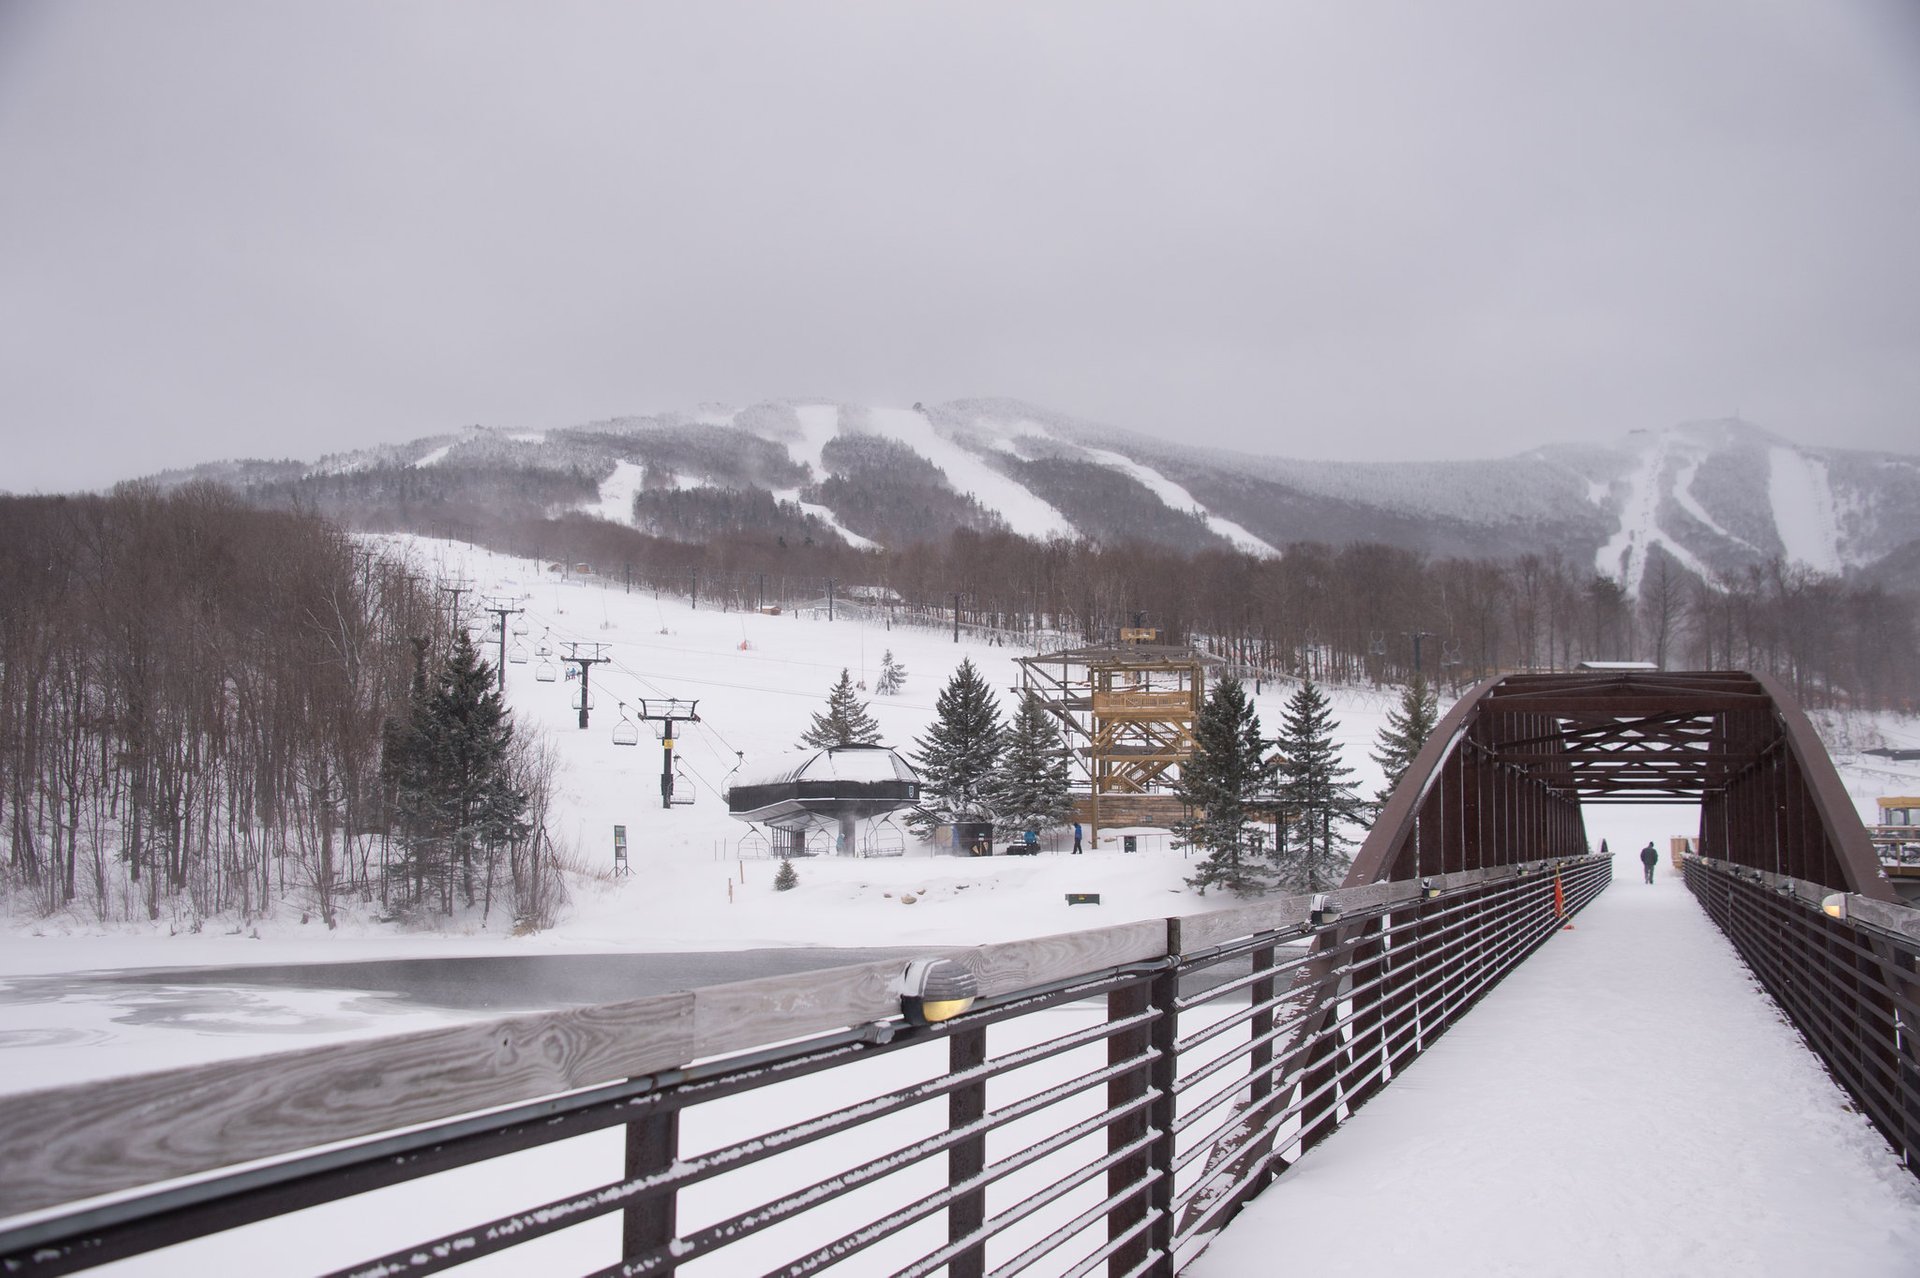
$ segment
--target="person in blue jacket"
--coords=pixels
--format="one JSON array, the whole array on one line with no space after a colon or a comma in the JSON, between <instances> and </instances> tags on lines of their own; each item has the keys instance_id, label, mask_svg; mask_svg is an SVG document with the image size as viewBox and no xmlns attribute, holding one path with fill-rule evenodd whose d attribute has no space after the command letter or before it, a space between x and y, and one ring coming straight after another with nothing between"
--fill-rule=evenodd
<instances>
[{"instance_id":1,"label":"person in blue jacket","mask_svg":"<svg viewBox=\"0 0 1920 1278\"><path fill-rule=\"evenodd\" d=\"M1029 855L1038 853L1038 836L1036 830L1029 828L1024 832L1023 841Z\"/></svg>"},{"instance_id":2,"label":"person in blue jacket","mask_svg":"<svg viewBox=\"0 0 1920 1278\"><path fill-rule=\"evenodd\" d=\"M1082 824L1075 822L1072 828L1073 837L1072 854L1083 854L1082 840L1083 834Z\"/></svg>"}]
</instances>

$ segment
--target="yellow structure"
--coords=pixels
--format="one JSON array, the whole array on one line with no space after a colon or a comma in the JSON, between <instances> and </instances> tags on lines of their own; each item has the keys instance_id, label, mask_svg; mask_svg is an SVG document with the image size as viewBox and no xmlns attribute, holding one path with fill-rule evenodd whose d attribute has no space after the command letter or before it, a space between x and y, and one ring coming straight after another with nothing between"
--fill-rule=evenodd
<instances>
[{"instance_id":1,"label":"yellow structure","mask_svg":"<svg viewBox=\"0 0 1920 1278\"><path fill-rule=\"evenodd\" d=\"M1190 649L1133 642L1116 647L1082 648L1022 658L1022 692L1035 694L1060 723L1075 759L1084 789L1075 799L1075 818L1087 824L1095 848L1102 828L1141 826L1168 827L1186 811L1173 792L1182 764L1193 755L1193 732L1206 692L1206 658Z\"/></svg>"},{"instance_id":2,"label":"yellow structure","mask_svg":"<svg viewBox=\"0 0 1920 1278\"><path fill-rule=\"evenodd\" d=\"M1920 796L1882 796L1877 799L1878 823L1869 827L1869 833L1883 867L1891 878L1920 878Z\"/></svg>"}]
</instances>

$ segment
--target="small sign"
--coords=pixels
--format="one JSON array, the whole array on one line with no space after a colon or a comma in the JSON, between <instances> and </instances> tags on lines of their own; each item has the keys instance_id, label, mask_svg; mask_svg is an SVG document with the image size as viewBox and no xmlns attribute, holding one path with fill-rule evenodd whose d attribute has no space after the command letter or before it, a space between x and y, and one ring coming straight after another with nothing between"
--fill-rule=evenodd
<instances>
[{"instance_id":1,"label":"small sign","mask_svg":"<svg viewBox=\"0 0 1920 1278\"><path fill-rule=\"evenodd\" d=\"M1099 893L1070 893L1064 894L1067 905L1092 904L1097 905L1101 903L1101 897Z\"/></svg>"},{"instance_id":2,"label":"small sign","mask_svg":"<svg viewBox=\"0 0 1920 1278\"><path fill-rule=\"evenodd\" d=\"M1123 836L1123 853L1134 853L1138 851L1137 836L1130 834Z\"/></svg>"}]
</instances>

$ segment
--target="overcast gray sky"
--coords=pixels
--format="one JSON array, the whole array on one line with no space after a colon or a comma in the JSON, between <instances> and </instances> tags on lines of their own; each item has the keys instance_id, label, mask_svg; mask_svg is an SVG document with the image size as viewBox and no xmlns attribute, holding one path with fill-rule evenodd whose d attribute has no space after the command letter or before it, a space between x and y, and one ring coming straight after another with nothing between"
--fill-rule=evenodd
<instances>
[{"instance_id":1,"label":"overcast gray sky","mask_svg":"<svg viewBox=\"0 0 1920 1278\"><path fill-rule=\"evenodd\" d=\"M0 0L0 490L65 490L221 456L303 456L479 424L529 429L714 401L813 396L882 404L1001 394L1151 433L1290 456L1499 456L1534 444L1733 413L1808 442L1916 450L1920 402L1920 6L1898 0L1482 0L1217 4L666 4Z\"/></svg>"}]
</instances>

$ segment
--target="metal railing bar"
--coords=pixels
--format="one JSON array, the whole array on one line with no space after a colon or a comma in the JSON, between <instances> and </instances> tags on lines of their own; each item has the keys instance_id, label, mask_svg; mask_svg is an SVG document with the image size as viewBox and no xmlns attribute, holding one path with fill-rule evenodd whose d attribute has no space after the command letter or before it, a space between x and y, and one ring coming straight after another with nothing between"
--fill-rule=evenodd
<instances>
[{"instance_id":1,"label":"metal railing bar","mask_svg":"<svg viewBox=\"0 0 1920 1278\"><path fill-rule=\"evenodd\" d=\"M1011 1207L1001 1211L978 1230L929 1254L897 1274L894 1278L916 1278L943 1267L951 1258L992 1238L1062 1196L1088 1183L1103 1171L1148 1147L1154 1138L1152 1132L1079 1167ZM1161 1174L1152 1170L1147 1178L1130 1183L1124 1190L1111 1194L1075 1221L1060 1227L1028 1248L1011 1266L1017 1269L1032 1258L1056 1249L1086 1225L1105 1217L1108 1211L1138 1194L1142 1188Z\"/></svg>"},{"instance_id":2,"label":"metal railing bar","mask_svg":"<svg viewBox=\"0 0 1920 1278\"><path fill-rule=\"evenodd\" d=\"M830 1184L818 1184L679 1238L670 1252L676 1264L736 1237L772 1225L945 1150L956 1143L1043 1109L1150 1063L1153 1053L1149 1051L1028 1097L990 1113L977 1124L951 1128L836 1174ZM984 1174L969 1181L965 1190L977 1189L1061 1147L1105 1128L1114 1118L1143 1108L1158 1095L1150 1089L1142 1096L1068 1128L989 1167ZM941 1206L964 1191L950 1187L937 1196Z\"/></svg>"},{"instance_id":3,"label":"metal railing bar","mask_svg":"<svg viewBox=\"0 0 1920 1278\"><path fill-rule=\"evenodd\" d=\"M955 1198L983 1187L1109 1125L1104 1116L1058 1134L1039 1145L1024 1150L960 1186L952 1186L911 1203L789 1264L782 1272L797 1277L838 1261L921 1219L947 1207ZM1065 1183L1057 1182L1040 1196L1024 1200L1017 1207L1000 1212L968 1240L964 1250L990 1238L1006 1227L1152 1144L1152 1132L1069 1173ZM1123 1198L1158 1179L1160 1172L1152 1171L1132 1184Z\"/></svg>"},{"instance_id":4,"label":"metal railing bar","mask_svg":"<svg viewBox=\"0 0 1920 1278\"><path fill-rule=\"evenodd\" d=\"M1235 1063L1258 1047L1274 1039L1281 1032L1277 1030L1237 1045L1235 1051L1214 1059L1198 1069L1182 1073L1176 1085L1176 1094L1191 1104L1175 1123L1174 1132L1180 1135L1199 1118L1216 1107L1224 1096L1229 1096L1252 1083L1254 1075L1242 1074L1205 1096L1205 1100L1192 1100L1190 1094L1197 1085L1229 1064ZM1396 1022L1402 1022L1382 1037L1388 1039L1410 1033L1413 1028L1415 1008L1409 1004L1382 1014L1376 1023L1383 1027ZM1324 1035L1308 1039L1309 1043L1321 1041Z\"/></svg>"},{"instance_id":5,"label":"metal railing bar","mask_svg":"<svg viewBox=\"0 0 1920 1278\"><path fill-rule=\"evenodd\" d=\"M770 1149L779 1133L679 1161L673 1170L639 1180L612 1182L607 1185L355 1266L338 1274L371 1276L396 1272L428 1273L630 1206L635 1199L709 1179L858 1125L846 1123ZM819 1198L821 1202L943 1151L955 1142L978 1134L974 1124L962 1129L949 1129L839 1174L834 1191ZM771 1224L817 1204L811 1200L791 1205L821 1189L818 1185L685 1237L674 1252L676 1259L687 1259L726 1238ZM1137 1067L1137 1058L1077 1078L988 1115L999 1121L980 1124L979 1131L1017 1119ZM440 1249L450 1254L445 1263L420 1265L413 1257ZM478 1234L483 1240L506 1239L494 1247L473 1241ZM953 1089L948 1086L919 1099L931 1099ZM946 1076L930 1084L952 1083L956 1076Z\"/></svg>"},{"instance_id":6,"label":"metal railing bar","mask_svg":"<svg viewBox=\"0 0 1920 1278\"><path fill-rule=\"evenodd\" d=\"M861 1027L788 1045L619 1082L227 1174L8 1230L0 1239L10 1253L44 1253L82 1235L93 1235L75 1264L94 1265L411 1180L634 1121L631 1105L638 1099L678 1109L840 1066L852 1058L913 1046L953 1032L949 1027L917 1032L906 1029L883 1042L874 1041L871 1027ZM991 1023L1088 997L1140 978L1118 970L1074 979L1004 997L968 1015L967 1024ZM50 1275L71 1271L52 1256L35 1258L34 1272ZM218 1202L217 1219L198 1209ZM145 1241L126 1235L137 1229Z\"/></svg>"},{"instance_id":7,"label":"metal railing bar","mask_svg":"<svg viewBox=\"0 0 1920 1278\"><path fill-rule=\"evenodd\" d=\"M1149 1206L1143 1218L1129 1226L1094 1250L1068 1270L1063 1271L1061 1278L1084 1278L1112 1256L1132 1242L1143 1232L1149 1231L1164 1219L1160 1208ZM1006 1278L1019 1271L1007 1265L992 1272L989 1278ZM1160 1257L1151 1251L1145 1265L1151 1265Z\"/></svg>"}]
</instances>

